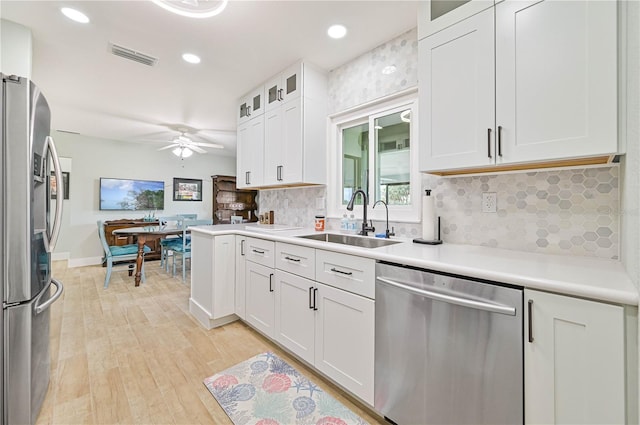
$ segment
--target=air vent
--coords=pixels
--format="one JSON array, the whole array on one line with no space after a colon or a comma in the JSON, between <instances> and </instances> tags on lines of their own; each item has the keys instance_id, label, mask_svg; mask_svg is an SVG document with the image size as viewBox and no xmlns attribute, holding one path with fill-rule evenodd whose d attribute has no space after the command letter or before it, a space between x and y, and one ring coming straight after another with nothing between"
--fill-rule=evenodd
<instances>
[{"instance_id":1,"label":"air vent","mask_svg":"<svg viewBox=\"0 0 640 425\"><path fill-rule=\"evenodd\" d=\"M119 45L113 43L109 43L109 48L112 54L130 60L149 66L153 66L157 63L158 59L156 58Z\"/></svg>"}]
</instances>

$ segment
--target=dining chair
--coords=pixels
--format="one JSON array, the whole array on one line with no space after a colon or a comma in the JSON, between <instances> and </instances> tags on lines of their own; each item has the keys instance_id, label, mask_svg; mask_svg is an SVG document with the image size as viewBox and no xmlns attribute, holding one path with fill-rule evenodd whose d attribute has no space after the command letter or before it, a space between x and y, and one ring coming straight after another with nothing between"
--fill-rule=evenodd
<instances>
[{"instance_id":1,"label":"dining chair","mask_svg":"<svg viewBox=\"0 0 640 425\"><path fill-rule=\"evenodd\" d=\"M184 220L182 227L183 231L182 238L182 243L174 242L171 247L173 254L173 275L175 278L176 272L176 257L181 257L182 273L182 281L185 282L186 278L186 260L191 258L191 242L190 238L187 234L189 231L189 227L201 225L209 225L213 224L213 219L204 219L202 220Z\"/></svg>"},{"instance_id":2,"label":"dining chair","mask_svg":"<svg viewBox=\"0 0 640 425\"><path fill-rule=\"evenodd\" d=\"M168 255L171 250L169 246L180 238L178 235L171 235L164 237L160 240L160 244L161 258L160 267L165 269L166 272L168 272L169 265L168 264ZM158 222L161 227L169 225L175 223L176 227L181 227L184 218L178 214L173 216L168 216L158 217Z\"/></svg>"},{"instance_id":3,"label":"dining chair","mask_svg":"<svg viewBox=\"0 0 640 425\"><path fill-rule=\"evenodd\" d=\"M119 246L112 246L108 245L105 234L104 225L104 221L100 220L97 222L99 237L105 255L102 262L106 262L106 267L107 267L104 285L105 290L108 287L112 271L115 262L128 261L137 259L138 251L138 244L131 244ZM141 272L141 279L143 283L145 281L144 264L144 260L143 260ZM145 254L151 251L151 249L145 245L144 250Z\"/></svg>"}]
</instances>

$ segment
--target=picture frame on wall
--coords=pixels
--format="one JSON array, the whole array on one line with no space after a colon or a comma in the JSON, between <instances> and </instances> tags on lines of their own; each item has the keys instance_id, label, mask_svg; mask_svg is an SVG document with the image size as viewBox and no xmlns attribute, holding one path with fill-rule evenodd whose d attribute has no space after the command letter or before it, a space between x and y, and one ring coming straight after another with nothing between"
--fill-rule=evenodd
<instances>
[{"instance_id":1,"label":"picture frame on wall","mask_svg":"<svg viewBox=\"0 0 640 425\"><path fill-rule=\"evenodd\" d=\"M202 180L197 179L175 178L173 180L173 201L202 201Z\"/></svg>"},{"instance_id":2,"label":"picture frame on wall","mask_svg":"<svg viewBox=\"0 0 640 425\"><path fill-rule=\"evenodd\" d=\"M62 172L63 181L64 197L63 199L66 200L70 199L70 172ZM57 199L58 186L54 172L51 172L50 179L50 189L51 199Z\"/></svg>"}]
</instances>

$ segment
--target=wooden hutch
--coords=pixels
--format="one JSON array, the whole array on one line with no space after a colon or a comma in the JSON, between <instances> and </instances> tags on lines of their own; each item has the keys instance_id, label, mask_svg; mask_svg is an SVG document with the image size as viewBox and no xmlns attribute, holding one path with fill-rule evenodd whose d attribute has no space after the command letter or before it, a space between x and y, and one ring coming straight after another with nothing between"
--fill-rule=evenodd
<instances>
[{"instance_id":1,"label":"wooden hutch","mask_svg":"<svg viewBox=\"0 0 640 425\"><path fill-rule=\"evenodd\" d=\"M213 224L231 224L231 216L242 216L244 222L257 222L257 190L241 190L236 188L236 176L212 176L213 186Z\"/></svg>"}]
</instances>

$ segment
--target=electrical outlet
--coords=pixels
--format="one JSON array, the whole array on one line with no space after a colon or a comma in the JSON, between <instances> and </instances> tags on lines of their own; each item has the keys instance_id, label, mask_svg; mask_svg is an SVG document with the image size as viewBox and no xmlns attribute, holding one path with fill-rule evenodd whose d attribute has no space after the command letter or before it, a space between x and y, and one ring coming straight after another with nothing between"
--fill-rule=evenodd
<instances>
[{"instance_id":1,"label":"electrical outlet","mask_svg":"<svg viewBox=\"0 0 640 425\"><path fill-rule=\"evenodd\" d=\"M497 197L495 192L482 192L482 212L487 213L497 213Z\"/></svg>"}]
</instances>

